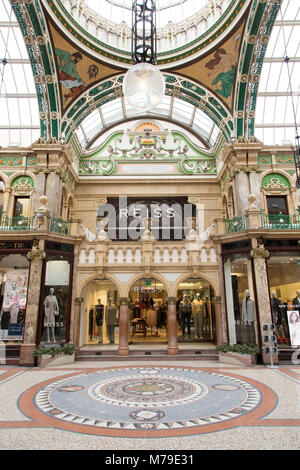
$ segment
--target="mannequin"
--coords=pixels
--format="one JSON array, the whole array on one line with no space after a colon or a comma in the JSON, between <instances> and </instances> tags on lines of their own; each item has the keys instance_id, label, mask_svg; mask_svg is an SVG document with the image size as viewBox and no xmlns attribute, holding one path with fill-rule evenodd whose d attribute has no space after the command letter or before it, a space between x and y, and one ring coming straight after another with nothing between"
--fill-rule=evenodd
<instances>
[{"instance_id":1,"label":"mannequin","mask_svg":"<svg viewBox=\"0 0 300 470\"><path fill-rule=\"evenodd\" d=\"M273 291L271 294L271 302L272 312L273 322L275 323L277 331L281 337L285 337L282 324L282 311L280 305L281 305L280 300L276 297L276 293Z\"/></svg>"},{"instance_id":2,"label":"mannequin","mask_svg":"<svg viewBox=\"0 0 300 470\"><path fill-rule=\"evenodd\" d=\"M152 306L150 306L150 307L147 311L146 318L146 322L149 329L150 327L150 335L153 336L153 329L155 333L156 321L156 312Z\"/></svg>"},{"instance_id":3,"label":"mannequin","mask_svg":"<svg viewBox=\"0 0 300 470\"><path fill-rule=\"evenodd\" d=\"M245 296L242 303L242 321L245 322L245 326L247 327L247 338L250 343L255 342L255 336L253 328L255 319L255 306L254 302L250 297L250 292L249 290L245 290Z\"/></svg>"},{"instance_id":4,"label":"mannequin","mask_svg":"<svg viewBox=\"0 0 300 470\"><path fill-rule=\"evenodd\" d=\"M255 318L255 307L254 302L250 297L250 292L249 290L245 290L245 298L243 299L242 306L242 320L245 322L254 322Z\"/></svg>"},{"instance_id":5,"label":"mannequin","mask_svg":"<svg viewBox=\"0 0 300 470\"><path fill-rule=\"evenodd\" d=\"M110 342L112 345L114 342L114 334L117 317L118 310L115 304L112 303L112 299L110 297L108 300L108 305L106 306L105 313L105 318L107 330L107 334Z\"/></svg>"},{"instance_id":6,"label":"mannequin","mask_svg":"<svg viewBox=\"0 0 300 470\"><path fill-rule=\"evenodd\" d=\"M2 341L4 338L4 331L7 330L8 330L10 322L11 322L11 315L10 308L9 304L5 304L4 302L1 317L1 323Z\"/></svg>"},{"instance_id":7,"label":"mannequin","mask_svg":"<svg viewBox=\"0 0 300 470\"><path fill-rule=\"evenodd\" d=\"M179 307L181 323L182 333L183 337L185 334L185 326L187 325L188 334L190 337L190 323L192 312L192 305L188 298L189 297L185 294L184 293L183 298L183 299L180 303Z\"/></svg>"},{"instance_id":8,"label":"mannequin","mask_svg":"<svg viewBox=\"0 0 300 470\"><path fill-rule=\"evenodd\" d=\"M202 329L204 313L205 313L204 306L205 306L203 301L201 298L200 293L197 293L196 296L192 304L192 308L193 318L195 330L195 338L198 339L203 339L202 333Z\"/></svg>"},{"instance_id":9,"label":"mannequin","mask_svg":"<svg viewBox=\"0 0 300 470\"><path fill-rule=\"evenodd\" d=\"M206 332L209 337L211 333L211 326L210 319L211 321L210 312L210 306L209 297L206 297L204 301L204 309L203 328L205 332Z\"/></svg>"},{"instance_id":10,"label":"mannequin","mask_svg":"<svg viewBox=\"0 0 300 470\"><path fill-rule=\"evenodd\" d=\"M45 298L44 303L44 309L45 313L44 320L44 325L47 329L47 341L50 342L50 329L51 331L52 341L55 342L55 337L54 333L55 327L55 317L59 315L59 308L57 299L55 295L54 294L54 288L50 288L49 293L49 295Z\"/></svg>"},{"instance_id":11,"label":"mannequin","mask_svg":"<svg viewBox=\"0 0 300 470\"><path fill-rule=\"evenodd\" d=\"M98 303L95 307L96 314L95 321L98 328L99 343L102 343L103 341L103 336L102 332L103 324L104 310L104 306L105 305L101 304L101 299L98 299Z\"/></svg>"},{"instance_id":12,"label":"mannequin","mask_svg":"<svg viewBox=\"0 0 300 470\"><path fill-rule=\"evenodd\" d=\"M298 311L300 314L300 290L297 290L296 292L296 296L293 300L293 306L292 306L294 310Z\"/></svg>"},{"instance_id":13,"label":"mannequin","mask_svg":"<svg viewBox=\"0 0 300 470\"><path fill-rule=\"evenodd\" d=\"M93 338L93 334L94 318L94 309L92 308L90 308L89 313L89 332L90 340L91 342Z\"/></svg>"}]
</instances>

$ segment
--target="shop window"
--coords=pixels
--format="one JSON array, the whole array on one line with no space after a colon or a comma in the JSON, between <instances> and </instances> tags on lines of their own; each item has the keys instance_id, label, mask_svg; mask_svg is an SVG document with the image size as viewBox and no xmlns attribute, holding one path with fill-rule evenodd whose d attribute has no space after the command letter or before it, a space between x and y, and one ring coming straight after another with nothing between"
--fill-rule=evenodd
<instances>
[{"instance_id":1,"label":"shop window","mask_svg":"<svg viewBox=\"0 0 300 470\"><path fill-rule=\"evenodd\" d=\"M277 215L288 215L288 210L287 197L285 196L272 196L268 195L266 197L268 214L276 216Z\"/></svg>"},{"instance_id":2,"label":"shop window","mask_svg":"<svg viewBox=\"0 0 300 470\"><path fill-rule=\"evenodd\" d=\"M15 196L14 204L13 217L29 217L30 197L28 196Z\"/></svg>"},{"instance_id":3,"label":"shop window","mask_svg":"<svg viewBox=\"0 0 300 470\"><path fill-rule=\"evenodd\" d=\"M216 342L215 299L214 291L209 282L202 278L190 278L182 282L179 286L177 293L178 300L176 308L179 333L178 343L187 343L194 342L198 343L205 342Z\"/></svg>"},{"instance_id":4,"label":"shop window","mask_svg":"<svg viewBox=\"0 0 300 470\"><path fill-rule=\"evenodd\" d=\"M269 284L273 322L276 326L276 330L278 343L282 348L287 347L296 347L300 346L300 252L285 252L272 252L271 258L267 261Z\"/></svg>"},{"instance_id":5,"label":"shop window","mask_svg":"<svg viewBox=\"0 0 300 470\"><path fill-rule=\"evenodd\" d=\"M113 349L119 342L119 332L118 323L120 306L118 300L119 296L118 291L114 283L107 279L90 281L84 289L82 293L84 300L84 308L85 314L82 318L80 340L80 345L90 345L94 344L101 345L110 345Z\"/></svg>"},{"instance_id":6,"label":"shop window","mask_svg":"<svg viewBox=\"0 0 300 470\"><path fill-rule=\"evenodd\" d=\"M224 265L224 269L226 296L226 302L228 322L229 340L230 344L257 344L256 302L255 301L251 261L245 255L235 254L227 257Z\"/></svg>"},{"instance_id":7,"label":"shop window","mask_svg":"<svg viewBox=\"0 0 300 470\"><path fill-rule=\"evenodd\" d=\"M43 300L42 305L42 309L43 313L42 318L42 331L41 342L48 343L67 341L67 336L68 334L67 327L69 316L71 292L71 266L70 259L63 256L57 256L49 256L46 265L45 283Z\"/></svg>"},{"instance_id":8,"label":"shop window","mask_svg":"<svg viewBox=\"0 0 300 470\"><path fill-rule=\"evenodd\" d=\"M25 255L17 254L11 254L1 257L0 266L0 339L12 342L18 341L22 341L23 337L26 311L29 267L29 265Z\"/></svg>"}]
</instances>

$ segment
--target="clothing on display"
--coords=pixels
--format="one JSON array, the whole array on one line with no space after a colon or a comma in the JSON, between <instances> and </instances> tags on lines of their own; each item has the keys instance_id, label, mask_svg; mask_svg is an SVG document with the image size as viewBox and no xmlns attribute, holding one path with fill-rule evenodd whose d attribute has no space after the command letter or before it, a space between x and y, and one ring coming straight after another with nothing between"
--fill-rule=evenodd
<instances>
[{"instance_id":1,"label":"clothing on display","mask_svg":"<svg viewBox=\"0 0 300 470\"><path fill-rule=\"evenodd\" d=\"M5 311L5 309L2 313L1 318L1 330L8 330L11 318L11 314L10 311Z\"/></svg>"},{"instance_id":2,"label":"clothing on display","mask_svg":"<svg viewBox=\"0 0 300 470\"><path fill-rule=\"evenodd\" d=\"M107 331L107 333L110 343L114 343L114 335L117 318L118 314L118 310L117 306L113 304L111 299L109 299L105 311L105 319Z\"/></svg>"},{"instance_id":3,"label":"clothing on display","mask_svg":"<svg viewBox=\"0 0 300 470\"><path fill-rule=\"evenodd\" d=\"M44 319L44 327L54 327L55 325L55 317L59 315L59 308L57 299L55 295L54 294L54 289L50 289L50 294L45 298L44 303L44 310L45 314Z\"/></svg>"},{"instance_id":4,"label":"clothing on display","mask_svg":"<svg viewBox=\"0 0 300 470\"><path fill-rule=\"evenodd\" d=\"M205 310L205 305L203 301L199 295L197 295L196 299L193 300L192 307L193 317L195 332L195 338L197 339L201 339L203 338L203 334L202 330L203 326L203 321Z\"/></svg>"},{"instance_id":5,"label":"clothing on display","mask_svg":"<svg viewBox=\"0 0 300 470\"><path fill-rule=\"evenodd\" d=\"M180 318L182 333L183 337L185 334L185 329L187 326L187 331L189 336L190 336L191 330L191 325L192 308L192 304L188 299L187 297L183 297L185 298L180 302L179 306Z\"/></svg>"},{"instance_id":6,"label":"clothing on display","mask_svg":"<svg viewBox=\"0 0 300 470\"><path fill-rule=\"evenodd\" d=\"M98 331L99 343L102 343L103 339L103 336L102 332L104 316L104 305L100 303L102 302L99 300L98 299L98 303L95 307L95 311L96 313L95 318L95 322L98 328Z\"/></svg>"},{"instance_id":7,"label":"clothing on display","mask_svg":"<svg viewBox=\"0 0 300 470\"><path fill-rule=\"evenodd\" d=\"M272 310L273 320L276 325L281 325L282 323L282 315L281 306L280 308L281 303L279 299L277 298L275 293L273 291L271 299L271 304Z\"/></svg>"},{"instance_id":8,"label":"clothing on display","mask_svg":"<svg viewBox=\"0 0 300 470\"><path fill-rule=\"evenodd\" d=\"M250 298L250 294L248 290L245 293L245 298L243 299L242 306L242 318L243 322L254 322L255 318L255 306L254 301Z\"/></svg>"}]
</instances>

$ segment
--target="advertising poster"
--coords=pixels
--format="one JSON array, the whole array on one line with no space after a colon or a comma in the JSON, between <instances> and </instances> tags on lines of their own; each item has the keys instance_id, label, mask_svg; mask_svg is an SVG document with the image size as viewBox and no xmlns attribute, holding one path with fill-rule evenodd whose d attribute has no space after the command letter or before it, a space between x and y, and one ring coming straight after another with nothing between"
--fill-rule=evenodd
<instances>
[{"instance_id":1,"label":"advertising poster","mask_svg":"<svg viewBox=\"0 0 300 470\"><path fill-rule=\"evenodd\" d=\"M289 329L291 344L291 346L300 346L300 319L299 312L295 310L289 310L291 311L287 311L287 317Z\"/></svg>"},{"instance_id":2,"label":"advertising poster","mask_svg":"<svg viewBox=\"0 0 300 470\"><path fill-rule=\"evenodd\" d=\"M18 337L22 335L22 324L24 321L24 316L26 307L28 279L28 270L22 269L11 270L6 272L6 277L2 308L1 313L0 325L2 333L7 330L10 337L14 336Z\"/></svg>"}]
</instances>

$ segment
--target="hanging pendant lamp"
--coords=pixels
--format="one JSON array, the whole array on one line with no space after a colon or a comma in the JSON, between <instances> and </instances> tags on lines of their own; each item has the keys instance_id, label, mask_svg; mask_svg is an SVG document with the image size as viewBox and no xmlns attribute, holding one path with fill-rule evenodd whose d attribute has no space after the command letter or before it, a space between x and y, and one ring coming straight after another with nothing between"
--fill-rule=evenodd
<instances>
[{"instance_id":1,"label":"hanging pendant lamp","mask_svg":"<svg viewBox=\"0 0 300 470\"><path fill-rule=\"evenodd\" d=\"M129 69L124 78L123 85L123 93L129 104L139 112L147 112L157 107L162 100L165 94L165 81L163 76L159 69L155 66L156 60L156 35L155 18L156 6L154 0L133 0L132 13L132 61L134 65Z\"/></svg>"}]
</instances>

